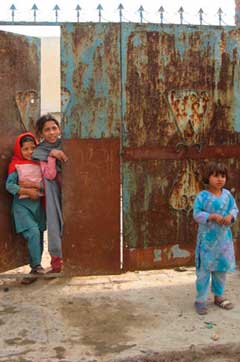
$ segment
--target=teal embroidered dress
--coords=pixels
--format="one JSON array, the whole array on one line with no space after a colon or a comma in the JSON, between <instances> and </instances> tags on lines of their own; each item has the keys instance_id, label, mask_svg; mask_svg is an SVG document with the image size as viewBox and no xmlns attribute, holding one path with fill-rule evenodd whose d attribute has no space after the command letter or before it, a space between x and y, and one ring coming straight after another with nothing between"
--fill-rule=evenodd
<instances>
[{"instance_id":1,"label":"teal embroidered dress","mask_svg":"<svg viewBox=\"0 0 240 362\"><path fill-rule=\"evenodd\" d=\"M199 224L197 238L197 242L195 254L196 268L207 271L227 272L235 270L235 259L233 242L232 237L231 226L220 225L213 221L208 221L209 214L216 213L225 216L229 214L233 215L233 221L236 220L238 213L238 209L235 201L231 193L226 189L222 189L222 192L220 196L216 196L207 190L201 191L197 196L194 202L193 215L195 221Z\"/></svg>"}]
</instances>

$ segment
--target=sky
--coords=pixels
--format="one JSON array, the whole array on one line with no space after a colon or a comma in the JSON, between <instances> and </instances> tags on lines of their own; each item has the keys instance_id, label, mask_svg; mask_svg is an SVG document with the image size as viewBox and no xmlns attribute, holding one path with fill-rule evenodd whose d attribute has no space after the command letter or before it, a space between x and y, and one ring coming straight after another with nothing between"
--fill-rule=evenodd
<instances>
[{"instance_id":1,"label":"sky","mask_svg":"<svg viewBox=\"0 0 240 362\"><path fill-rule=\"evenodd\" d=\"M38 6L37 17L37 21L46 21L55 22L55 12L53 9L57 3L60 8L58 16L59 21L77 21L76 10L77 5L81 6L80 17L80 22L94 22L98 21L98 12L97 7L99 3L103 6L102 15L102 21L105 22L111 21L115 22L119 20L119 12L117 9L120 3L123 5L123 21L130 22L128 21L137 22L141 19L138 10L142 5L144 9L143 16L143 22L159 23L160 19L159 9L162 5L164 9L164 23L180 23L178 10L182 6L184 10L183 17L183 23L188 24L199 24L199 16L198 12L201 6L203 12L203 25L218 25L218 17L217 12L220 7L223 11L223 25L234 25L235 4L235 0L201 0L200 2L192 0L97 0L9 0L0 0L0 21L11 21L11 10L9 10L12 4L16 6L15 17L15 21L33 21L33 12L31 9L34 3ZM0 26L0 29L28 35L43 37L60 35L59 27L27 26L21 27L13 26L8 28Z\"/></svg>"}]
</instances>

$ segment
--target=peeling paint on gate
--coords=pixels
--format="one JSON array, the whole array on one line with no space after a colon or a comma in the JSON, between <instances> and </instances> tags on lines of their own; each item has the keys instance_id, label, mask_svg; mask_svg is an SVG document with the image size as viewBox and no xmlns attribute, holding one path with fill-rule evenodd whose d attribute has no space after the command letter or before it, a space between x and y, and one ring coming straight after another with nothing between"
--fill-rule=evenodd
<instances>
[{"instance_id":1,"label":"peeling paint on gate","mask_svg":"<svg viewBox=\"0 0 240 362\"><path fill-rule=\"evenodd\" d=\"M123 131L123 152L124 156L123 177L124 239L126 269L160 267L185 264L193 262L196 228L191 213L194 196L200 190L201 184L200 175L208 159L221 157L227 163L233 163L238 167L238 160L225 158L239 156L240 104L239 68L240 30L233 27L208 27L168 25L161 26L150 24L122 24L122 43Z\"/></svg>"},{"instance_id":2,"label":"peeling paint on gate","mask_svg":"<svg viewBox=\"0 0 240 362\"><path fill-rule=\"evenodd\" d=\"M69 101L64 113L64 134L65 138L77 137L82 138L102 138L115 137L119 136L120 124L120 38L119 24L68 24L62 26L61 48L62 70L61 76L62 80L62 86L69 95Z\"/></svg>"}]
</instances>

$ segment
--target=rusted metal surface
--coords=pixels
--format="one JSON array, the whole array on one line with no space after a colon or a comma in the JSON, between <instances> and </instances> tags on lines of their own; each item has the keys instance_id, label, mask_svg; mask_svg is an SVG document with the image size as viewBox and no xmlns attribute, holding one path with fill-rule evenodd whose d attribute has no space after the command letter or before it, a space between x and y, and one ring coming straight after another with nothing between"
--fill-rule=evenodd
<instances>
[{"instance_id":1,"label":"rusted metal surface","mask_svg":"<svg viewBox=\"0 0 240 362\"><path fill-rule=\"evenodd\" d=\"M217 146L206 146L199 144L189 146L182 144L180 144L175 147L168 146L168 147L129 147L124 149L123 153L123 157L125 161L138 160L138 161L149 160L187 160L215 159L234 158L232 157L240 158L240 144L236 144Z\"/></svg>"},{"instance_id":2,"label":"rusted metal surface","mask_svg":"<svg viewBox=\"0 0 240 362\"><path fill-rule=\"evenodd\" d=\"M2 272L23 264L27 263L27 251L24 242L13 233L10 214L11 197L7 193L5 189L5 184L7 173L7 168L11 155L16 135L25 130L40 113L38 97L40 90L40 39L27 37L0 31L0 77L1 81L0 94L0 131L0 216L0 271ZM31 101L32 97L30 92L34 92L34 102Z\"/></svg>"},{"instance_id":3,"label":"rusted metal surface","mask_svg":"<svg viewBox=\"0 0 240 362\"><path fill-rule=\"evenodd\" d=\"M64 265L64 272L67 274L82 275L116 273L120 272L120 174L119 143L119 139L103 139L99 140L89 139L66 139L64 142L64 151L70 156L69 161L65 164L63 176L63 205L64 227L63 245Z\"/></svg>"},{"instance_id":4,"label":"rusted metal surface","mask_svg":"<svg viewBox=\"0 0 240 362\"><path fill-rule=\"evenodd\" d=\"M64 171L64 195L63 199L64 229L63 245L65 272L71 274L83 274L116 273L120 271L120 180L119 141L121 112L120 81L120 28L118 24L67 24L61 27L61 80L64 145L70 160Z\"/></svg>"},{"instance_id":5,"label":"rusted metal surface","mask_svg":"<svg viewBox=\"0 0 240 362\"><path fill-rule=\"evenodd\" d=\"M132 248L124 248L124 270L137 270L152 269L169 268L177 266L183 266L193 265L194 261L194 249L192 245L186 244L181 244L181 247L178 243L174 245L168 244L161 247Z\"/></svg>"},{"instance_id":6,"label":"rusted metal surface","mask_svg":"<svg viewBox=\"0 0 240 362\"><path fill-rule=\"evenodd\" d=\"M61 71L62 93L62 102L64 110L64 134L65 138L79 137L80 138L100 138L119 137L120 121L120 42L119 24L68 24L61 26Z\"/></svg>"},{"instance_id":7,"label":"rusted metal surface","mask_svg":"<svg viewBox=\"0 0 240 362\"><path fill-rule=\"evenodd\" d=\"M193 262L193 251L195 246L196 226L192 217L192 206L194 197L201 187L199 176L204 168L208 159L221 159L230 167L233 177L230 182L236 187L239 183L239 176L234 170L239 170L239 163L236 159L239 155L240 108L239 63L240 30L233 27L218 28L214 27L176 26L164 25L160 28L153 24L122 24L122 74L124 129L123 146L123 181L124 259L125 269L143 268L158 268L176 265L181 265Z\"/></svg>"}]
</instances>

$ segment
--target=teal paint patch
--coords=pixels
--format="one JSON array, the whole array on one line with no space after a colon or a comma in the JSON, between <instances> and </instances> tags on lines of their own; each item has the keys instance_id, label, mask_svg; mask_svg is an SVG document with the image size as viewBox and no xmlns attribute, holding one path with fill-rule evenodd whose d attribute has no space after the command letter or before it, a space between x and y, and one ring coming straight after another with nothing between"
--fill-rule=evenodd
<instances>
[{"instance_id":1,"label":"teal paint patch","mask_svg":"<svg viewBox=\"0 0 240 362\"><path fill-rule=\"evenodd\" d=\"M177 245L172 246L170 250L169 257L169 259L171 254L171 258L187 258L191 256L190 252L186 250L180 248L179 245L180 244L175 244Z\"/></svg>"},{"instance_id":2,"label":"teal paint patch","mask_svg":"<svg viewBox=\"0 0 240 362\"><path fill-rule=\"evenodd\" d=\"M153 261L156 262L160 262L162 259L162 251L159 249L154 249L153 253L154 255Z\"/></svg>"}]
</instances>

